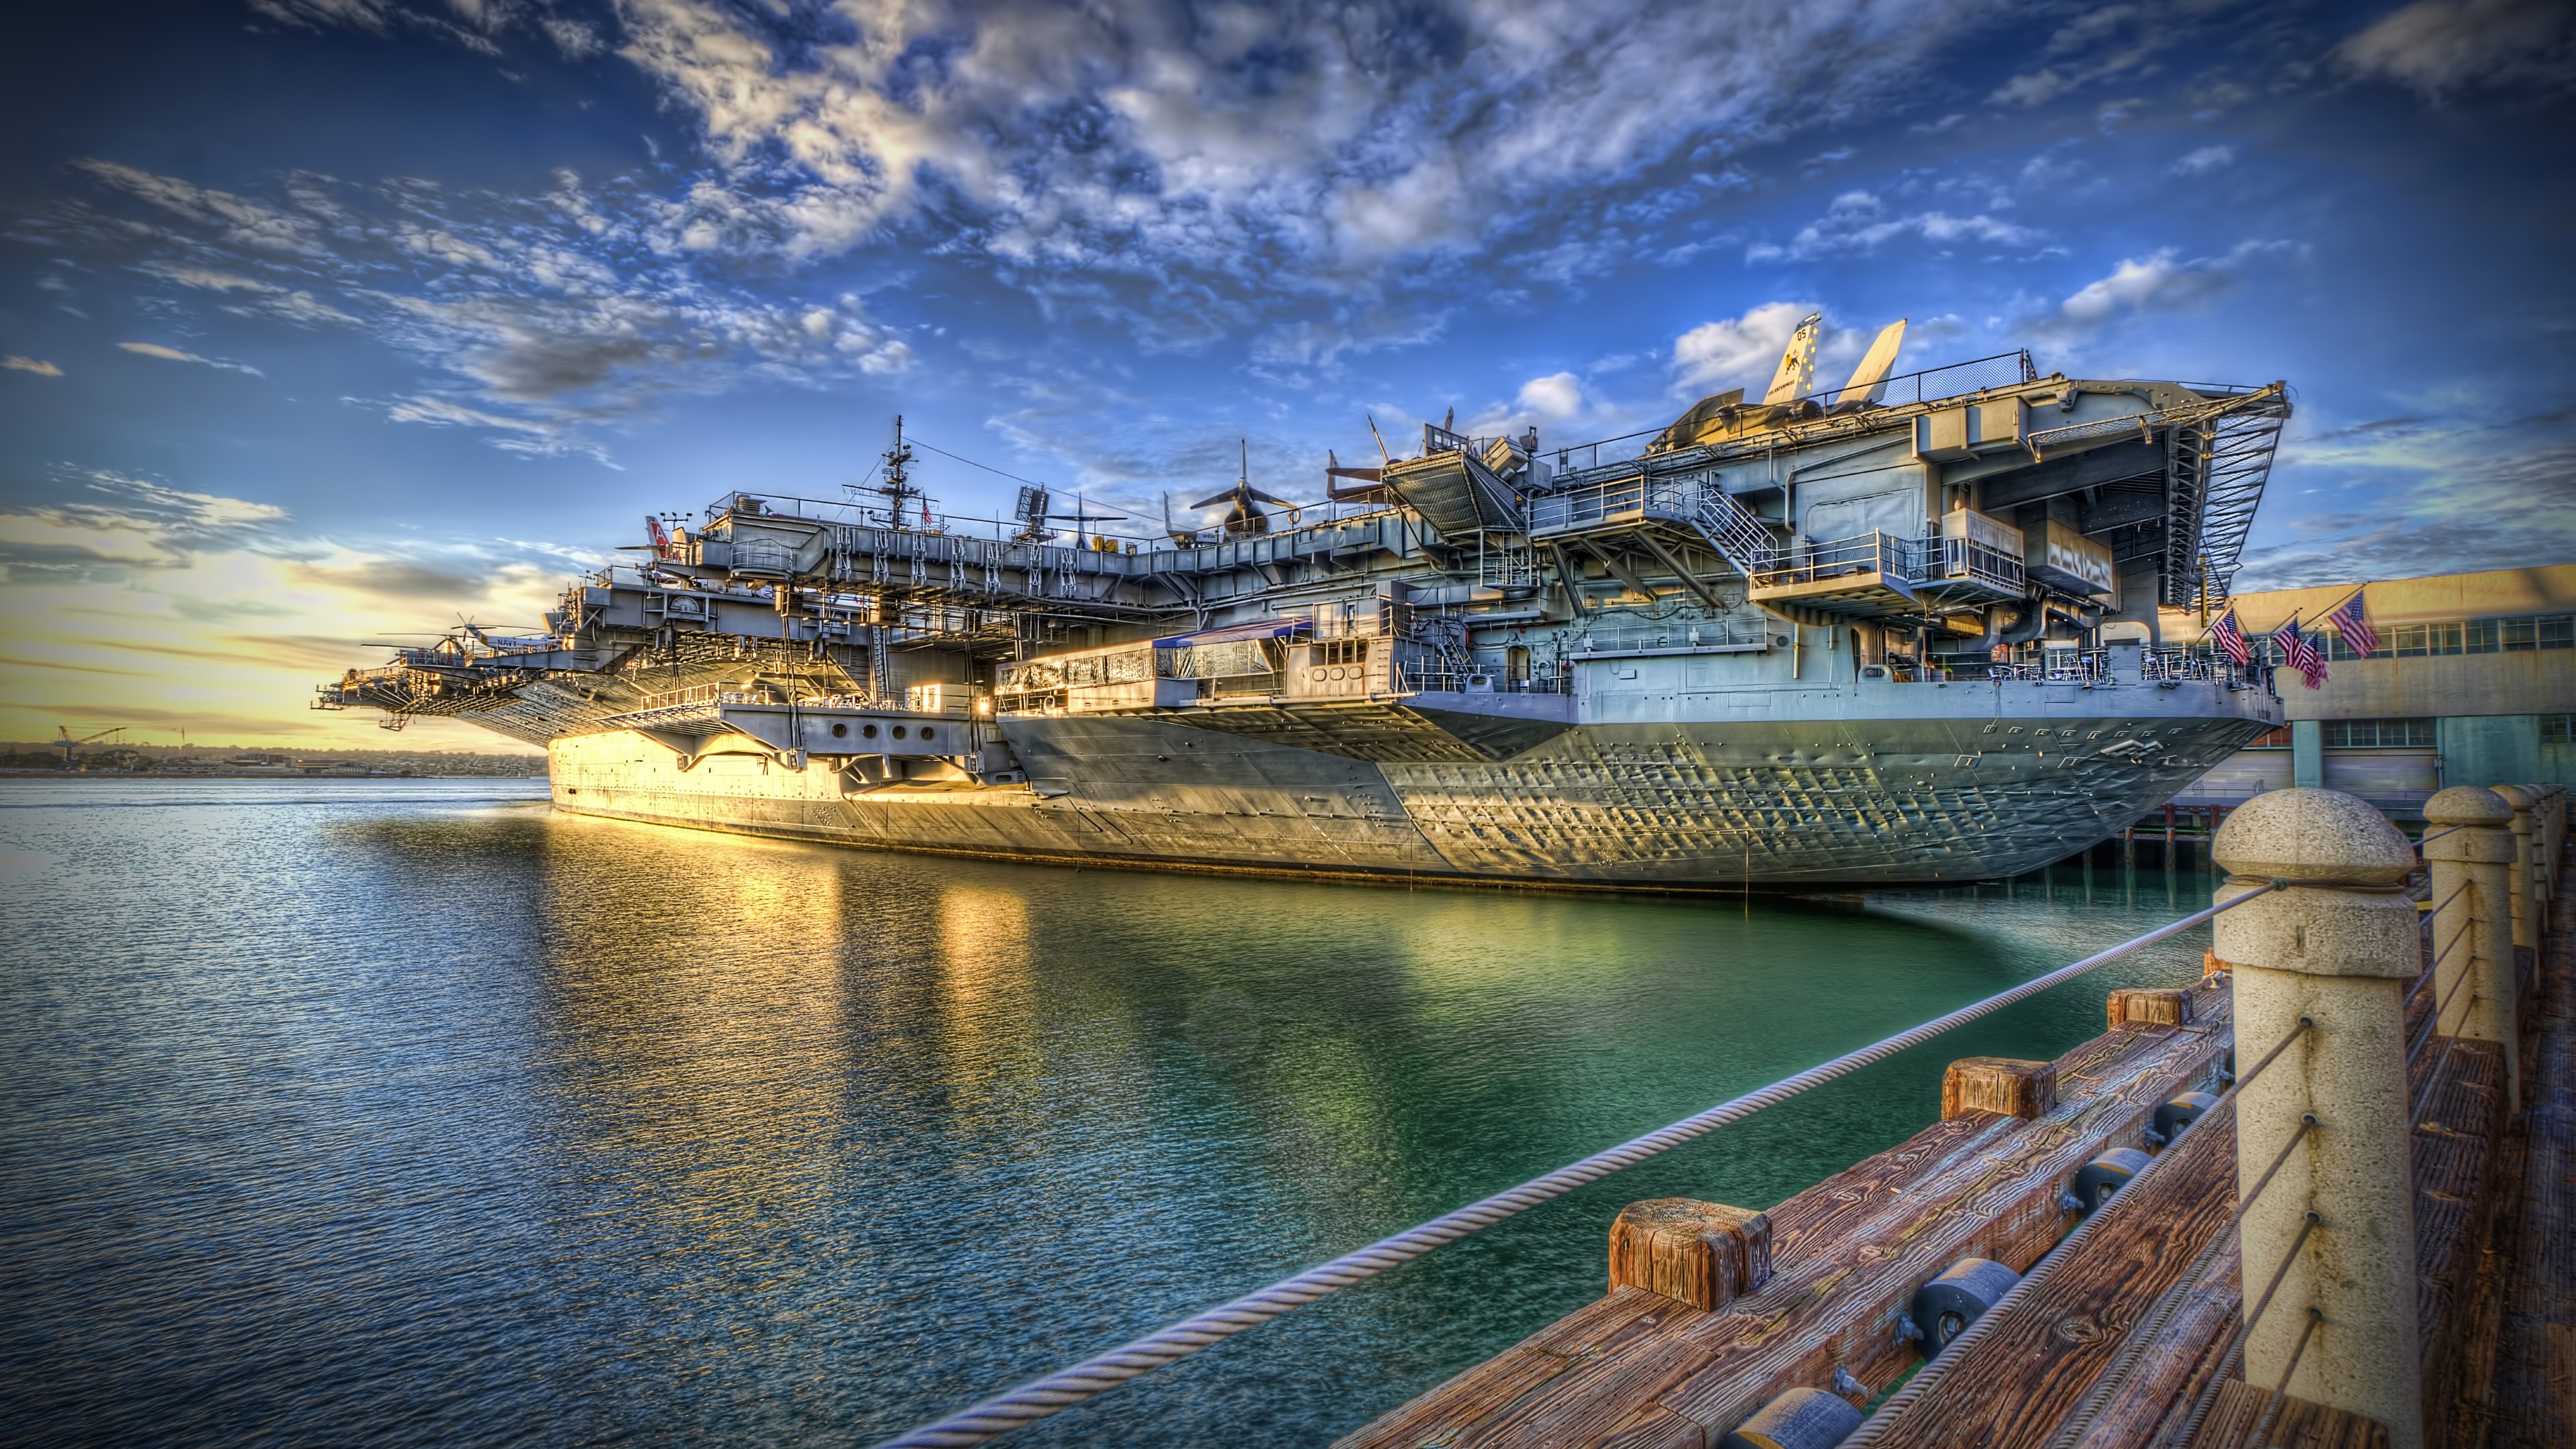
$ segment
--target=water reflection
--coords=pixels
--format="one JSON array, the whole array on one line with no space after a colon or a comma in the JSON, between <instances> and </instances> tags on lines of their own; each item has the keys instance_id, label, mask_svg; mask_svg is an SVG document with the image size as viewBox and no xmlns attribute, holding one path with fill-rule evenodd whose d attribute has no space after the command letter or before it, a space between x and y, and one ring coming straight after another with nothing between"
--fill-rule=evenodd
<instances>
[{"instance_id":1,"label":"water reflection","mask_svg":"<svg viewBox=\"0 0 2576 1449\"><path fill-rule=\"evenodd\" d=\"M539 803L408 781L402 795L118 794L110 781L0 813L0 880L8 955L0 1056L17 1115L1 1126L13 1275L0 1351L9 1419L52 1439L849 1442L899 1428L2108 944L2163 918L2166 886L2100 891L2083 863L2017 886L1877 898L1865 909L1327 887L873 855L553 816ZM1315 1443L1598 1293L1602 1233L1621 1202L1676 1191L1761 1207L1931 1120L1942 1064L1967 1054L2047 1055L2098 1030L2101 989L2195 976L2202 942L2191 936L1555 1204L1111 1396L1026 1443Z\"/></svg>"}]
</instances>

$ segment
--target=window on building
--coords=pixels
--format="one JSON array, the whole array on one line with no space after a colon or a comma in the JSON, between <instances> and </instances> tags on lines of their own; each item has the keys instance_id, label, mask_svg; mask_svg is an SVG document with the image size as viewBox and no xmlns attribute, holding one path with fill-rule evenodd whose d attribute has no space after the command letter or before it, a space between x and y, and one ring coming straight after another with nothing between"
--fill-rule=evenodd
<instances>
[{"instance_id":1,"label":"window on building","mask_svg":"<svg viewBox=\"0 0 2576 1449\"><path fill-rule=\"evenodd\" d=\"M2502 628L2504 621L2496 619L2470 620L2464 626L2464 653L2474 654L2502 652Z\"/></svg>"},{"instance_id":2,"label":"window on building","mask_svg":"<svg viewBox=\"0 0 2576 1449\"><path fill-rule=\"evenodd\" d=\"M2464 652L2464 624L2459 622L2395 626L2388 632L2392 654L2401 657L2417 657L2435 655L2456 655Z\"/></svg>"},{"instance_id":3,"label":"window on building","mask_svg":"<svg viewBox=\"0 0 2576 1449\"><path fill-rule=\"evenodd\" d=\"M2540 715L2540 731L2541 743L2545 745L2565 745L2576 744L2576 714L2559 713Z\"/></svg>"},{"instance_id":4,"label":"window on building","mask_svg":"<svg viewBox=\"0 0 2576 1449\"><path fill-rule=\"evenodd\" d=\"M2321 744L2327 748L2344 749L2433 748L2435 744L2434 720L2428 718L2328 720L2321 724Z\"/></svg>"},{"instance_id":5,"label":"window on building","mask_svg":"<svg viewBox=\"0 0 2576 1449\"><path fill-rule=\"evenodd\" d=\"M2325 636L2326 640L2327 657L2334 661L2347 661L2370 657L2344 641L2340 633L2329 633Z\"/></svg>"},{"instance_id":6,"label":"window on building","mask_svg":"<svg viewBox=\"0 0 2576 1449\"><path fill-rule=\"evenodd\" d=\"M2269 731L2249 742L2244 748L2253 749L2286 749L2291 747L2291 733L2289 727L2285 725Z\"/></svg>"},{"instance_id":7,"label":"window on building","mask_svg":"<svg viewBox=\"0 0 2576 1449\"><path fill-rule=\"evenodd\" d=\"M2561 649L2576 648L2576 615L2540 616L2533 620L2539 649Z\"/></svg>"}]
</instances>

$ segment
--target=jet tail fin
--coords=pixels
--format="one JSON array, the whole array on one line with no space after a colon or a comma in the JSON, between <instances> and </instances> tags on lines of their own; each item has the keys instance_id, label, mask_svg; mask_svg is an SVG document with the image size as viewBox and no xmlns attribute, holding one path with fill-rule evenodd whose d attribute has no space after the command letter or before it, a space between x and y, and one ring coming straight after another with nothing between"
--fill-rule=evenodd
<instances>
[{"instance_id":1,"label":"jet tail fin","mask_svg":"<svg viewBox=\"0 0 2576 1449\"><path fill-rule=\"evenodd\" d=\"M1781 362L1763 399L1766 404L1793 402L1807 395L1812 387L1814 356L1821 327L1821 314L1809 314L1798 325L1784 352Z\"/></svg>"},{"instance_id":2,"label":"jet tail fin","mask_svg":"<svg viewBox=\"0 0 2576 1449\"><path fill-rule=\"evenodd\" d=\"M1882 401L1887 379L1901 345L1908 319L1900 318L1879 333L1835 401L1842 403L1864 402L1876 404Z\"/></svg>"}]
</instances>

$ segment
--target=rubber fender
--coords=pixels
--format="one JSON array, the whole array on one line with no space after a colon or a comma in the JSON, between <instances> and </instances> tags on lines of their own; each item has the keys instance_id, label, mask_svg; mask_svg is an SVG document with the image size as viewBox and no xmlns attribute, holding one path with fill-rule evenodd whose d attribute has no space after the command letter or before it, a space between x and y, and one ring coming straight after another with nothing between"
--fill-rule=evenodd
<instances>
[{"instance_id":1,"label":"rubber fender","mask_svg":"<svg viewBox=\"0 0 2576 1449\"><path fill-rule=\"evenodd\" d=\"M1846 1400L1816 1388L1793 1388L1776 1397L1719 1442L1719 1449L1831 1449L1861 1426L1864 1416Z\"/></svg>"},{"instance_id":2,"label":"rubber fender","mask_svg":"<svg viewBox=\"0 0 2576 1449\"><path fill-rule=\"evenodd\" d=\"M2195 1123L2203 1115L2218 1104L2217 1095L2203 1091L2185 1091L2156 1108L2153 1125L2155 1132L2169 1142Z\"/></svg>"},{"instance_id":3,"label":"rubber fender","mask_svg":"<svg viewBox=\"0 0 2576 1449\"><path fill-rule=\"evenodd\" d=\"M2072 1192L2080 1211L2087 1214L2097 1210L2152 1161L2144 1151L2134 1148L2118 1148L2107 1151L2088 1162L2075 1176Z\"/></svg>"},{"instance_id":4,"label":"rubber fender","mask_svg":"<svg viewBox=\"0 0 2576 1449\"><path fill-rule=\"evenodd\" d=\"M1938 1356L2019 1281L2021 1275L1999 1262L1978 1256L1958 1260L1913 1294L1909 1315L1924 1333L1922 1352L1927 1361Z\"/></svg>"}]
</instances>

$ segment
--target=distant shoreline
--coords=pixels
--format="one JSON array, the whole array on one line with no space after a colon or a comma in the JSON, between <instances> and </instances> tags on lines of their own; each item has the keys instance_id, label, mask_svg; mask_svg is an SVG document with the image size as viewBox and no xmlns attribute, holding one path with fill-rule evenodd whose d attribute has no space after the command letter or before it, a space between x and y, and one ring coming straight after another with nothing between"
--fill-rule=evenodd
<instances>
[{"instance_id":1,"label":"distant shoreline","mask_svg":"<svg viewBox=\"0 0 2576 1449\"><path fill-rule=\"evenodd\" d=\"M226 779L310 782L317 781L377 782L458 779L513 779L544 780L547 772L542 768L521 772L466 771L427 773L408 771L365 774L321 771L309 772L291 769L81 770L0 767L0 780L179 780Z\"/></svg>"}]
</instances>

